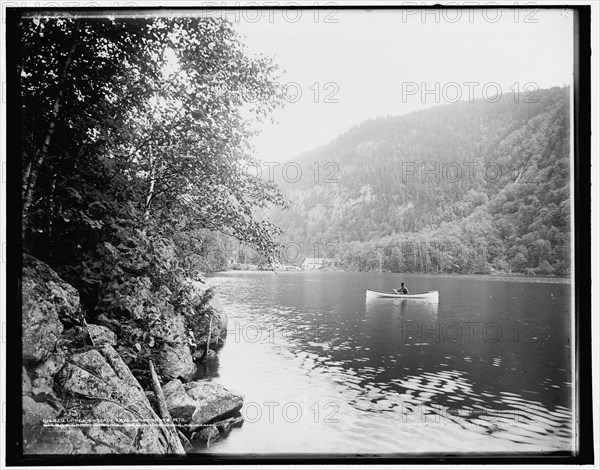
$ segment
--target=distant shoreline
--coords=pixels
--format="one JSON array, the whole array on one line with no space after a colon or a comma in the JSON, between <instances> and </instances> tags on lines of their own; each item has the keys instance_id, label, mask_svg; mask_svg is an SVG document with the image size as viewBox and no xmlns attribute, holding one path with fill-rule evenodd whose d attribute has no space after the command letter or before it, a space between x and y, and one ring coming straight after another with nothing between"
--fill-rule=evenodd
<instances>
[{"instance_id":1,"label":"distant shoreline","mask_svg":"<svg viewBox=\"0 0 600 470\"><path fill-rule=\"evenodd\" d=\"M233 270L215 271L204 274L210 276L228 273L239 273L243 274L252 273L272 273L276 274L289 273L349 273L372 274L393 274L411 276L428 277L432 276L441 277L458 277L494 280L499 280L529 282L542 282L560 284L568 284L572 283L572 279L567 277L546 276L529 276L525 274L494 274L440 273L420 273L398 272L385 272L380 273L376 271L319 270L283 270L275 271L266 269L262 270Z\"/></svg>"}]
</instances>

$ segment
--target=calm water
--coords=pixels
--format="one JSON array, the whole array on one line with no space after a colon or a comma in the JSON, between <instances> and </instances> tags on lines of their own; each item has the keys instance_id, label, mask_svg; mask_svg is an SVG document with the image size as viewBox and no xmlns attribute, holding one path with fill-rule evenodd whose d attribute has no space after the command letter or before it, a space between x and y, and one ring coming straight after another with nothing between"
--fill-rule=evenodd
<instances>
[{"instance_id":1,"label":"calm water","mask_svg":"<svg viewBox=\"0 0 600 470\"><path fill-rule=\"evenodd\" d=\"M570 284L453 276L318 272L260 273L229 273L210 278L229 313L228 340L216 359L200 373L245 394L244 425L210 448L214 453L362 453L370 454L426 452L516 452L568 450L572 448ZM440 294L439 302L387 299L366 301L365 289L388 290L406 282L411 292L438 289Z\"/></svg>"}]
</instances>

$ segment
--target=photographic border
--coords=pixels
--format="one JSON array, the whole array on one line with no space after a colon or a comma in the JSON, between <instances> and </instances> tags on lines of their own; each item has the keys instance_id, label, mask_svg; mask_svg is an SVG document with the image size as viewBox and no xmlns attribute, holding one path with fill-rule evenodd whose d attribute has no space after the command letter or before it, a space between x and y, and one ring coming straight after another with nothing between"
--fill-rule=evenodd
<instances>
[{"instance_id":1,"label":"photographic border","mask_svg":"<svg viewBox=\"0 0 600 470\"><path fill-rule=\"evenodd\" d=\"M185 457L173 456L123 455L23 455L22 439L21 392L22 344L20 323L21 299L22 247L21 232L21 194L18 176L22 167L20 158L7 159L7 229L6 299L7 323L7 358L6 379L8 404L6 408L6 464L12 466L102 465L245 464L490 464L588 464L594 462L592 396L591 245L591 173L591 9L590 5L553 4L534 6L540 9L568 9L574 12L574 33L573 136L574 142L572 187L574 214L574 230L572 237L574 244L573 272L575 337L575 371L577 397L573 404L576 424L573 430L579 447L575 453L567 452L500 454L356 454L262 454L255 456L232 454L191 454ZM79 8L8 8L6 13L7 114L12 118L6 122L7 136L7 155L19 156L20 131L20 103L18 90L19 78L15 73L19 55L16 27L19 16L26 12L79 14L92 13L104 14L112 10L107 7ZM507 6L501 5L437 6L356 5L295 6L286 8L307 10L336 8L341 10L382 9L489 9L506 8L529 9L532 5ZM211 7L170 7L139 7L118 9L121 15L154 12L159 15L215 8ZM244 6L218 6L217 8L238 10ZM250 9L273 9L273 7L251 5Z\"/></svg>"}]
</instances>

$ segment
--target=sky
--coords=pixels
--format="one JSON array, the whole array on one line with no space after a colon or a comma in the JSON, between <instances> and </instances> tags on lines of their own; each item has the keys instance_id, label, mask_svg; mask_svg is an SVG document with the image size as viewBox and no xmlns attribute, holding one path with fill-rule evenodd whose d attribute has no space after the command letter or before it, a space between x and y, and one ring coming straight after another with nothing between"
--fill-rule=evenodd
<instances>
[{"instance_id":1,"label":"sky","mask_svg":"<svg viewBox=\"0 0 600 470\"><path fill-rule=\"evenodd\" d=\"M270 55L284 72L281 85L287 92L287 106L274 114L276 124L263 124L261 135L252 141L262 162L288 160L304 152L326 144L353 126L371 118L389 115L402 115L412 111L462 100L484 99L493 100L498 92L526 91L535 99L535 90L571 84L573 65L572 13L565 10L378 10L309 10L289 11L273 10L230 12L226 15L244 39L248 53Z\"/></svg>"}]
</instances>

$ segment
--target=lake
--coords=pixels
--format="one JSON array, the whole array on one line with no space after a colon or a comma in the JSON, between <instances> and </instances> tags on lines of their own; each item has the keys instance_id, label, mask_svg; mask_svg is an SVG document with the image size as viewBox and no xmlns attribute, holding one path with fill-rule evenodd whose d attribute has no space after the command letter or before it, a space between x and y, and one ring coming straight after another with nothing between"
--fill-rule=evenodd
<instances>
[{"instance_id":1,"label":"lake","mask_svg":"<svg viewBox=\"0 0 600 470\"><path fill-rule=\"evenodd\" d=\"M208 452L229 454L322 453L385 454L487 452L501 453L563 451L573 449L571 311L571 284L564 282L470 276L328 272L228 272L209 277L229 316L228 337L217 358L203 367L201 374L245 395L243 427L233 429L228 437L211 445ZM412 293L438 289L440 303L415 300L385 299L366 300L365 289L390 291L404 281Z\"/></svg>"}]
</instances>

